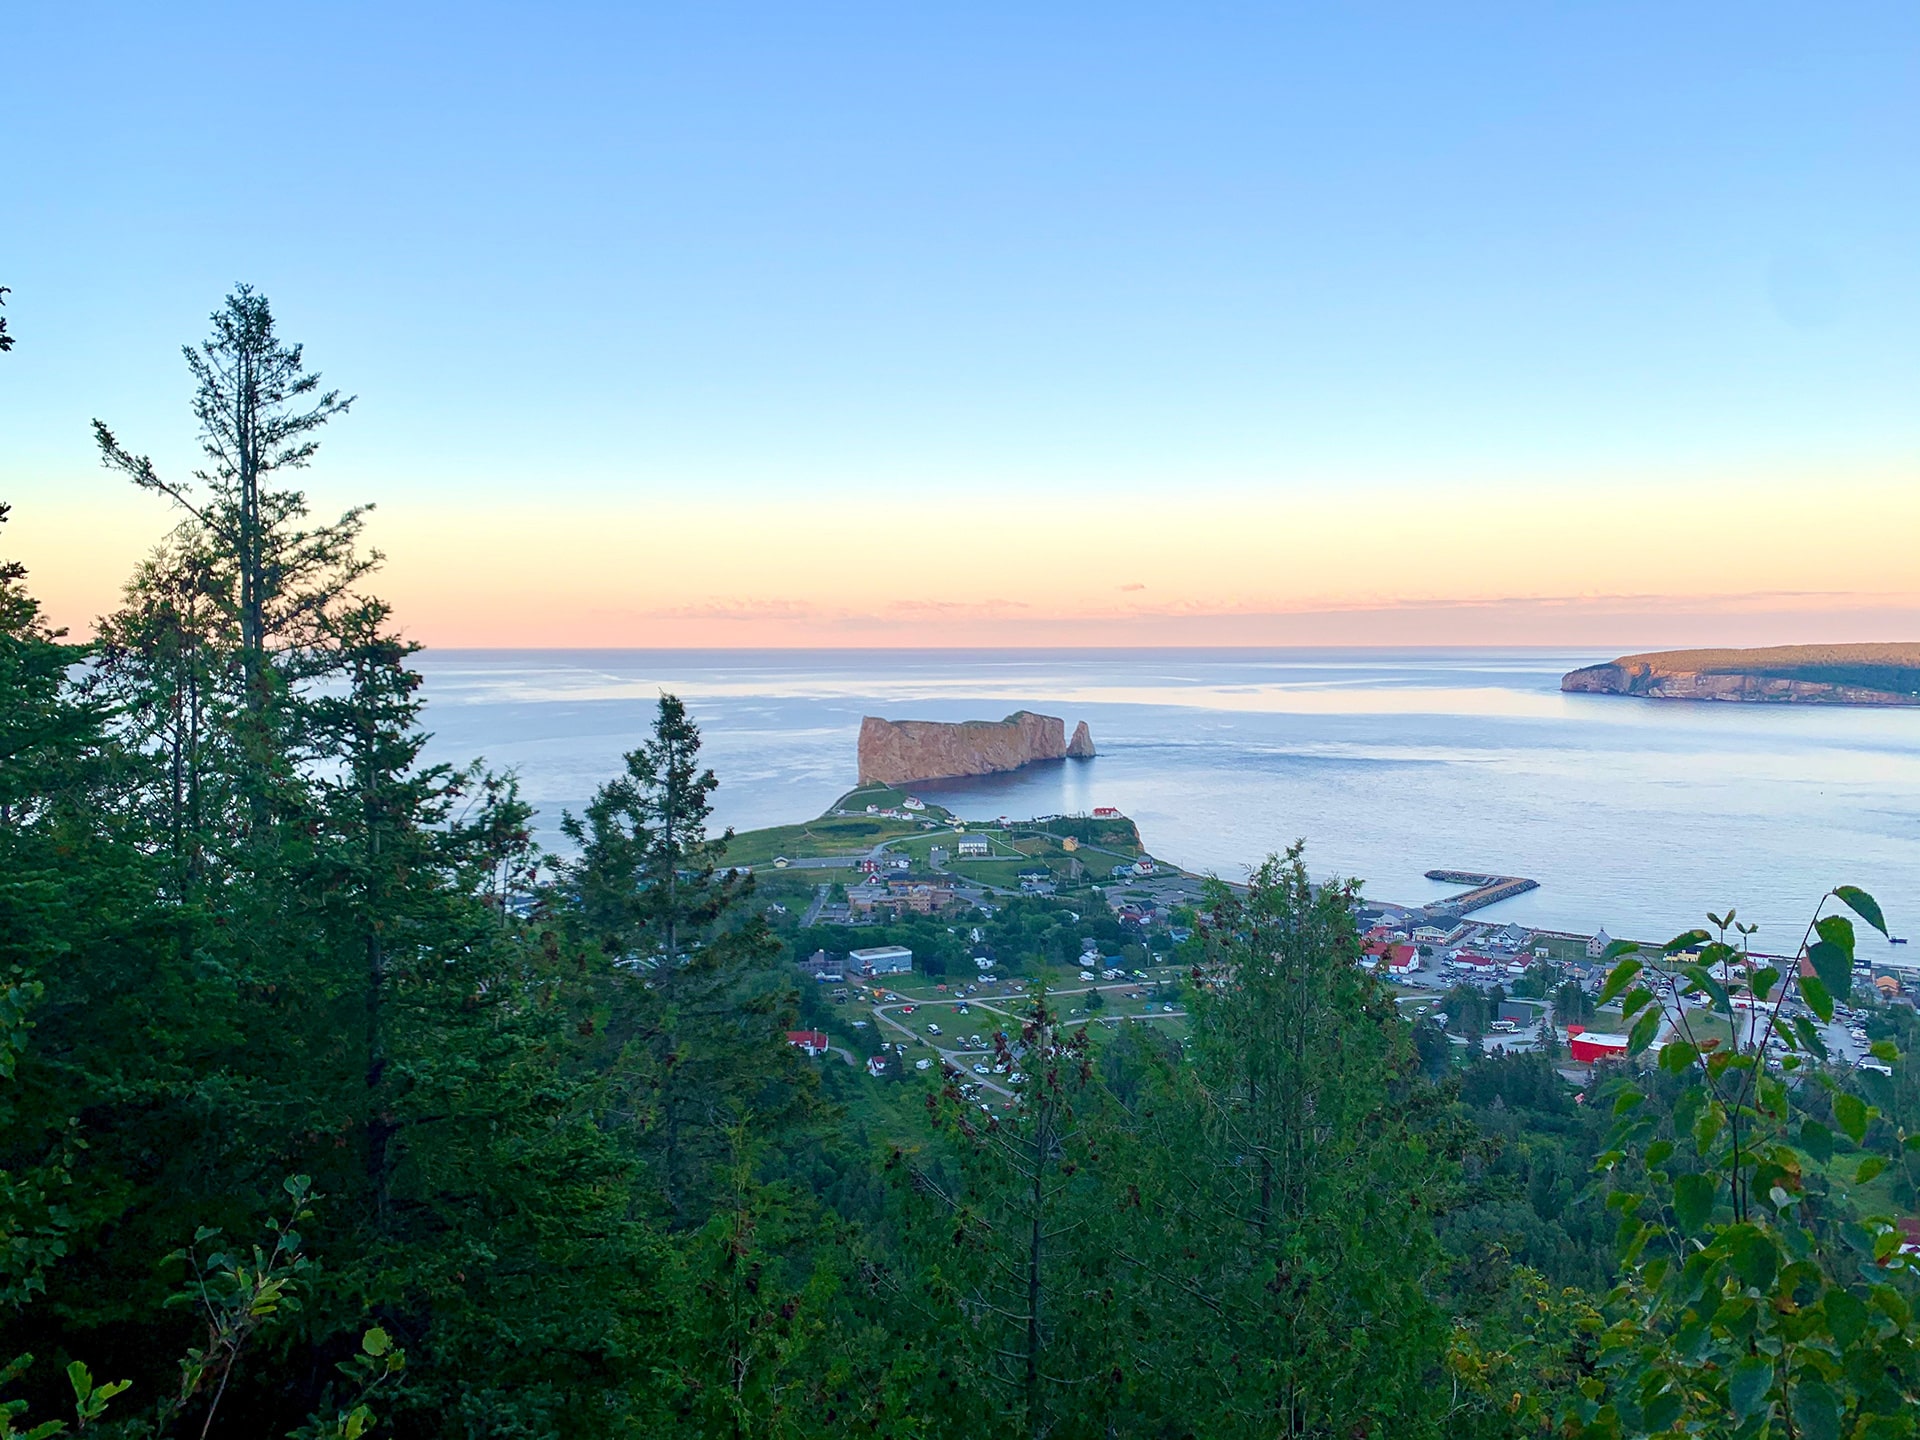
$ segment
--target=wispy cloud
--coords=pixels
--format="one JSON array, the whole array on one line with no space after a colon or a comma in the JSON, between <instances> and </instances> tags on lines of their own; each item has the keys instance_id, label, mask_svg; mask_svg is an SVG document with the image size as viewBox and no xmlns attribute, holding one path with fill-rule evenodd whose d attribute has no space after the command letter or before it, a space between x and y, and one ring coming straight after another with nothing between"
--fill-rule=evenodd
<instances>
[{"instance_id":1,"label":"wispy cloud","mask_svg":"<svg viewBox=\"0 0 1920 1440\"><path fill-rule=\"evenodd\" d=\"M713 599L705 601L639 612L641 618L652 620L688 621L712 621L758 623L790 621L803 622L820 618L820 611L805 602L780 599Z\"/></svg>"}]
</instances>

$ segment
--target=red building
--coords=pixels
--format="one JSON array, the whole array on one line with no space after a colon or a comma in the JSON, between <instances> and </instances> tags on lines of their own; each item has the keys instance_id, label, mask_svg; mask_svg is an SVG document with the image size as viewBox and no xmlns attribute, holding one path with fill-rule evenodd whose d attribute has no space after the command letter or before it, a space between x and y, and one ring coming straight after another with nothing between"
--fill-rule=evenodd
<instances>
[{"instance_id":1,"label":"red building","mask_svg":"<svg viewBox=\"0 0 1920 1440\"><path fill-rule=\"evenodd\" d=\"M1578 1063L1592 1064L1598 1062L1625 1058L1628 1052L1628 1037L1616 1034L1586 1031L1581 1025L1569 1025L1568 1030L1569 1047L1572 1059Z\"/></svg>"},{"instance_id":2,"label":"red building","mask_svg":"<svg viewBox=\"0 0 1920 1440\"><path fill-rule=\"evenodd\" d=\"M786 1033L787 1043L801 1049L811 1057L826 1053L829 1047L828 1037L821 1031L791 1031Z\"/></svg>"}]
</instances>

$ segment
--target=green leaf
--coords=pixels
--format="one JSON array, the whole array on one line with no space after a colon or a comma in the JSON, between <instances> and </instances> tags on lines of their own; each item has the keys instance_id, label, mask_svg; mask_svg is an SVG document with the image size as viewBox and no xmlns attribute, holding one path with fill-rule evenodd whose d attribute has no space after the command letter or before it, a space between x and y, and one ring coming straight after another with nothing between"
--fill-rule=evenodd
<instances>
[{"instance_id":1,"label":"green leaf","mask_svg":"<svg viewBox=\"0 0 1920 1440\"><path fill-rule=\"evenodd\" d=\"M1799 1136L1801 1147L1817 1162L1824 1164L1831 1160L1833 1152L1833 1137L1830 1128L1809 1118L1802 1123Z\"/></svg>"},{"instance_id":2,"label":"green leaf","mask_svg":"<svg viewBox=\"0 0 1920 1440\"><path fill-rule=\"evenodd\" d=\"M1656 1037L1663 1022L1663 1014L1659 1006L1648 1010L1633 1026L1629 1034L1629 1054L1638 1054L1645 1050Z\"/></svg>"},{"instance_id":3,"label":"green leaf","mask_svg":"<svg viewBox=\"0 0 1920 1440\"><path fill-rule=\"evenodd\" d=\"M1897 1046L1892 1040L1884 1039L1872 1042L1869 1048L1871 1055L1875 1058L1889 1065L1896 1063L1899 1058L1899 1052Z\"/></svg>"},{"instance_id":4,"label":"green leaf","mask_svg":"<svg viewBox=\"0 0 1920 1440\"><path fill-rule=\"evenodd\" d=\"M1669 955L1685 950L1689 950L1708 943L1711 938L1707 931L1700 929L1694 929L1674 937L1663 946L1663 953Z\"/></svg>"},{"instance_id":5,"label":"green leaf","mask_svg":"<svg viewBox=\"0 0 1920 1440\"><path fill-rule=\"evenodd\" d=\"M1823 1302L1830 1330L1835 1340L1843 1349L1851 1345L1867 1330L1869 1319L1866 1306L1849 1292L1837 1288L1827 1292Z\"/></svg>"},{"instance_id":6,"label":"green leaf","mask_svg":"<svg viewBox=\"0 0 1920 1440\"><path fill-rule=\"evenodd\" d=\"M1901 1295L1889 1285L1878 1284L1873 1286L1870 1292L1874 1305L1900 1328L1904 1329L1912 1323L1912 1311Z\"/></svg>"},{"instance_id":7,"label":"green leaf","mask_svg":"<svg viewBox=\"0 0 1920 1440\"><path fill-rule=\"evenodd\" d=\"M1652 991L1645 987L1637 987L1628 993L1622 1002L1621 1010L1623 1019L1629 1018L1654 999Z\"/></svg>"},{"instance_id":8,"label":"green leaf","mask_svg":"<svg viewBox=\"0 0 1920 1440\"><path fill-rule=\"evenodd\" d=\"M1820 937L1844 951L1851 957L1856 950L1856 939L1852 924L1846 917L1837 915L1821 916L1815 921L1815 929Z\"/></svg>"},{"instance_id":9,"label":"green leaf","mask_svg":"<svg viewBox=\"0 0 1920 1440\"><path fill-rule=\"evenodd\" d=\"M1804 1382L1794 1387L1792 1397L1793 1417L1798 1422L1799 1434L1806 1440L1838 1440L1841 1433L1841 1405L1833 1390L1825 1383L1816 1379Z\"/></svg>"},{"instance_id":10,"label":"green leaf","mask_svg":"<svg viewBox=\"0 0 1920 1440\"><path fill-rule=\"evenodd\" d=\"M1693 1125L1693 1138L1697 1152L1703 1156L1707 1155L1724 1126L1724 1115L1718 1105L1711 1105L1702 1111Z\"/></svg>"},{"instance_id":11,"label":"green leaf","mask_svg":"<svg viewBox=\"0 0 1920 1440\"><path fill-rule=\"evenodd\" d=\"M1778 1268L1778 1252L1771 1235L1751 1225L1736 1227L1730 1237L1729 1260L1734 1271L1744 1283L1757 1289L1763 1289L1771 1283Z\"/></svg>"},{"instance_id":12,"label":"green leaf","mask_svg":"<svg viewBox=\"0 0 1920 1440\"><path fill-rule=\"evenodd\" d=\"M1868 1122L1867 1107L1858 1097L1844 1091L1834 1095L1834 1109L1835 1117L1841 1128L1856 1145L1863 1141Z\"/></svg>"},{"instance_id":13,"label":"green leaf","mask_svg":"<svg viewBox=\"0 0 1920 1440\"><path fill-rule=\"evenodd\" d=\"M1771 1359L1763 1355L1750 1355L1743 1358L1733 1366L1729 1376L1729 1395L1731 1407L1738 1422L1744 1422L1766 1408L1773 1379L1773 1365Z\"/></svg>"},{"instance_id":14,"label":"green leaf","mask_svg":"<svg viewBox=\"0 0 1920 1440\"><path fill-rule=\"evenodd\" d=\"M1889 934L1880 906L1870 894L1854 886L1842 885L1835 888L1834 895L1876 930L1885 935Z\"/></svg>"},{"instance_id":15,"label":"green leaf","mask_svg":"<svg viewBox=\"0 0 1920 1440\"><path fill-rule=\"evenodd\" d=\"M1763 967L1752 972L1749 978L1749 988L1757 1001L1764 1002L1771 993L1774 986L1780 979L1780 972L1772 967Z\"/></svg>"},{"instance_id":16,"label":"green leaf","mask_svg":"<svg viewBox=\"0 0 1920 1440\"><path fill-rule=\"evenodd\" d=\"M381 1327L372 1327L363 1334L362 1349L365 1354L377 1357L383 1355L390 1349L392 1344L390 1336Z\"/></svg>"},{"instance_id":17,"label":"green leaf","mask_svg":"<svg viewBox=\"0 0 1920 1440\"><path fill-rule=\"evenodd\" d=\"M1596 1001L1596 1005L1604 1005L1623 992L1644 967L1643 962L1637 958L1631 958L1613 967Z\"/></svg>"},{"instance_id":18,"label":"green leaf","mask_svg":"<svg viewBox=\"0 0 1920 1440\"><path fill-rule=\"evenodd\" d=\"M1816 976L1804 976L1799 983L1802 997L1824 1023L1831 1023L1835 1012L1835 1003L1829 990L1823 981Z\"/></svg>"},{"instance_id":19,"label":"green leaf","mask_svg":"<svg viewBox=\"0 0 1920 1440\"><path fill-rule=\"evenodd\" d=\"M1679 1175L1675 1180L1673 1206L1676 1217L1683 1228L1691 1232L1698 1232L1711 1214L1717 1190L1717 1183L1711 1176L1696 1173Z\"/></svg>"},{"instance_id":20,"label":"green leaf","mask_svg":"<svg viewBox=\"0 0 1920 1440\"><path fill-rule=\"evenodd\" d=\"M1662 1069L1674 1074L1680 1074L1693 1065L1699 1055L1695 1045L1683 1040L1677 1040L1669 1043L1660 1054L1659 1062Z\"/></svg>"},{"instance_id":21,"label":"green leaf","mask_svg":"<svg viewBox=\"0 0 1920 1440\"><path fill-rule=\"evenodd\" d=\"M1875 1154L1869 1154L1861 1159L1855 1175L1855 1184L1866 1184L1886 1169L1888 1163L1885 1157Z\"/></svg>"},{"instance_id":22,"label":"green leaf","mask_svg":"<svg viewBox=\"0 0 1920 1440\"><path fill-rule=\"evenodd\" d=\"M1805 1016L1794 1016L1793 1021L1793 1031L1800 1043L1801 1047L1824 1060L1828 1058L1828 1050L1818 1031Z\"/></svg>"},{"instance_id":23,"label":"green leaf","mask_svg":"<svg viewBox=\"0 0 1920 1440\"><path fill-rule=\"evenodd\" d=\"M1705 993L1711 997L1715 1008L1724 1014L1730 1011L1730 1000L1725 988L1704 965L1688 965L1683 968L1683 973L1691 983L1686 987L1689 992Z\"/></svg>"},{"instance_id":24,"label":"green leaf","mask_svg":"<svg viewBox=\"0 0 1920 1440\"><path fill-rule=\"evenodd\" d=\"M1820 979L1835 998L1844 999L1851 994L1851 952L1824 938L1813 943L1808 950L1808 957Z\"/></svg>"}]
</instances>

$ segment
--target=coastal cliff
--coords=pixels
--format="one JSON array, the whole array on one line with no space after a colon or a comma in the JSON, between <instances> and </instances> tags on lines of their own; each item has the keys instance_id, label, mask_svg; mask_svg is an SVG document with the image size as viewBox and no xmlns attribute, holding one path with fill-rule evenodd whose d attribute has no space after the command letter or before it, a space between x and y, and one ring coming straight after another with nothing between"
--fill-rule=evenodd
<instances>
[{"instance_id":1,"label":"coastal cliff","mask_svg":"<svg viewBox=\"0 0 1920 1440\"><path fill-rule=\"evenodd\" d=\"M1902 643L1669 651L1633 655L1566 673L1559 686L1563 692L1606 694L1677 700L1894 706L1920 706L1920 644Z\"/></svg>"},{"instance_id":2,"label":"coastal cliff","mask_svg":"<svg viewBox=\"0 0 1920 1440\"><path fill-rule=\"evenodd\" d=\"M861 784L899 785L915 781L989 774L1013 770L1035 761L1093 757L1095 750L1087 726L1081 721L1068 743L1063 720L1021 710L1001 721L938 722L928 721L891 721L871 716L863 718L858 743L858 777Z\"/></svg>"}]
</instances>

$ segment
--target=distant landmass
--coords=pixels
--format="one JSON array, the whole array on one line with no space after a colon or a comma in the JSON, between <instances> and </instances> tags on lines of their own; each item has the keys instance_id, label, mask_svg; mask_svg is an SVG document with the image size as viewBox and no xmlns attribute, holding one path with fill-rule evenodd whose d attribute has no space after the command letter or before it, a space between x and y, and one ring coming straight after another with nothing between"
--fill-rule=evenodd
<instances>
[{"instance_id":1,"label":"distant landmass","mask_svg":"<svg viewBox=\"0 0 1920 1440\"><path fill-rule=\"evenodd\" d=\"M1010 771L1035 761L1091 757L1096 753L1085 721L1078 723L1069 742L1062 719L1020 710L1000 721L935 722L931 721L892 721L873 716L863 717L858 744L858 775L860 784L900 785L915 781L983 775Z\"/></svg>"},{"instance_id":2,"label":"distant landmass","mask_svg":"<svg viewBox=\"0 0 1920 1440\"><path fill-rule=\"evenodd\" d=\"M1562 676L1563 692L1609 694L1677 700L1896 706L1920 706L1920 643L1804 645L1738 649L1677 650L1624 656L1609 663L1577 669Z\"/></svg>"}]
</instances>

